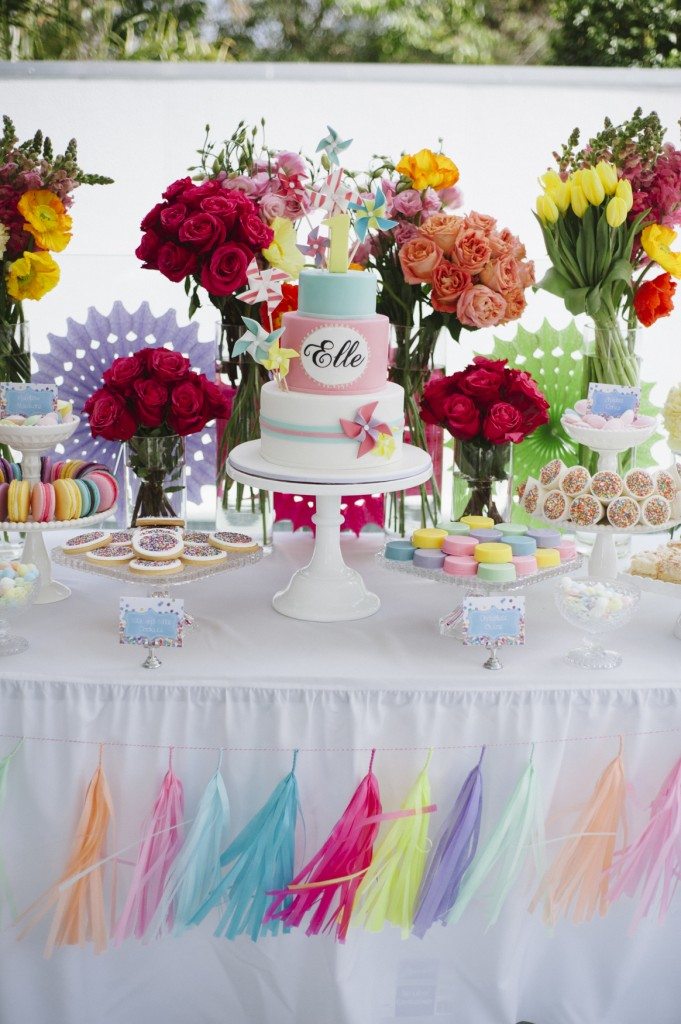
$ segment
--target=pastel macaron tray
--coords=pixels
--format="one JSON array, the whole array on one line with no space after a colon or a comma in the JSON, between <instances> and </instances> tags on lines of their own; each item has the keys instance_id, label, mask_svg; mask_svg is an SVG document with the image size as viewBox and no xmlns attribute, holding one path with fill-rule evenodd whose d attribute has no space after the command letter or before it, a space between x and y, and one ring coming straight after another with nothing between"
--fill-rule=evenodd
<instances>
[{"instance_id":1,"label":"pastel macaron tray","mask_svg":"<svg viewBox=\"0 0 681 1024\"><path fill-rule=\"evenodd\" d=\"M413 532L411 540L393 540L386 543L382 557L390 568L412 569L420 575L432 572L434 579L488 586L513 584L520 585L555 574L562 568L577 569L581 561L577 553L575 540L550 529L531 529L523 524L498 523L486 516L465 516L462 520L434 528L422 528Z\"/></svg>"},{"instance_id":2,"label":"pastel macaron tray","mask_svg":"<svg viewBox=\"0 0 681 1024\"><path fill-rule=\"evenodd\" d=\"M100 464L84 462L80 460L63 460L52 465L49 459L43 461L40 481L29 481L22 478L21 466L0 457L0 523L24 525L70 522L95 516L112 509L118 497L118 486L114 477Z\"/></svg>"}]
</instances>

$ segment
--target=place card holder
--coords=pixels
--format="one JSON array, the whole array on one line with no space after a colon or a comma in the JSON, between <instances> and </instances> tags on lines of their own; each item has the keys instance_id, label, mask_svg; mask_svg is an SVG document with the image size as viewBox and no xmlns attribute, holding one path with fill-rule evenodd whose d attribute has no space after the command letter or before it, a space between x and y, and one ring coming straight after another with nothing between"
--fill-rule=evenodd
<instances>
[{"instance_id":1,"label":"place card holder","mask_svg":"<svg viewBox=\"0 0 681 1024\"><path fill-rule=\"evenodd\" d=\"M525 598L516 596L490 595L486 596L467 596L463 602L463 644L484 646L490 653L483 665L485 669L496 671L502 669L503 665L497 654L498 648L508 646L522 646L525 642Z\"/></svg>"},{"instance_id":2,"label":"place card holder","mask_svg":"<svg viewBox=\"0 0 681 1024\"><path fill-rule=\"evenodd\" d=\"M121 597L119 604L119 643L123 645L143 646L148 653L142 667L149 669L157 669L163 664L155 652L159 647L182 647L185 621L184 601L180 599L172 599L166 596L144 597Z\"/></svg>"}]
</instances>

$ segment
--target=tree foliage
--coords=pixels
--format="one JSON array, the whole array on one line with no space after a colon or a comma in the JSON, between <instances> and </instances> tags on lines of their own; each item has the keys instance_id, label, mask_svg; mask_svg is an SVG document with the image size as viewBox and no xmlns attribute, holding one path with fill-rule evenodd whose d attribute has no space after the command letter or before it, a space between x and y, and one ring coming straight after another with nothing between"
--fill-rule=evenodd
<instances>
[{"instance_id":1,"label":"tree foliage","mask_svg":"<svg viewBox=\"0 0 681 1024\"><path fill-rule=\"evenodd\" d=\"M558 0L555 12L558 25L552 35L552 61L557 64L599 66L681 67L681 5L678 0Z\"/></svg>"}]
</instances>

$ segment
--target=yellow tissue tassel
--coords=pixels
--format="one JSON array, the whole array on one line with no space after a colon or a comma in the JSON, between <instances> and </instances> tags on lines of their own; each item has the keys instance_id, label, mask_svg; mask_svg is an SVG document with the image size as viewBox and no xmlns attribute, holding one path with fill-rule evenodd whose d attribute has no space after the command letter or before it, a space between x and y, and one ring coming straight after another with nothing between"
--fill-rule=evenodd
<instances>
[{"instance_id":1,"label":"yellow tissue tassel","mask_svg":"<svg viewBox=\"0 0 681 1024\"><path fill-rule=\"evenodd\" d=\"M619 832L625 830L625 809L626 785L621 748L618 756L607 766L598 780L589 801L583 808L574 824L573 835L567 838L555 860L544 876L530 906L532 912L541 901L544 905L544 917L547 924L553 925L561 914L577 923L590 920L597 911L602 917L608 909L609 872Z\"/></svg>"},{"instance_id":2,"label":"yellow tissue tassel","mask_svg":"<svg viewBox=\"0 0 681 1024\"><path fill-rule=\"evenodd\" d=\"M435 808L430 804L431 796L428 773L431 751L416 781L406 797L401 809L403 814L392 823L376 850L371 864L358 890L352 922L370 931L380 932L388 921L401 928L403 938L407 938L411 931L417 898L425 867L428 850L429 815Z\"/></svg>"}]
</instances>

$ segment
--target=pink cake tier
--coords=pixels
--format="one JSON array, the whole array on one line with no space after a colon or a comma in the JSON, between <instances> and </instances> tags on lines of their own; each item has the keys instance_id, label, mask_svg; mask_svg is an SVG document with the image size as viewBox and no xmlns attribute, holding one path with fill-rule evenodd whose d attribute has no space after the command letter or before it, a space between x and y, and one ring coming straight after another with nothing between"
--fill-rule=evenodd
<instances>
[{"instance_id":1,"label":"pink cake tier","mask_svg":"<svg viewBox=\"0 0 681 1024\"><path fill-rule=\"evenodd\" d=\"M284 314L282 321L284 328L281 346L298 352L299 358L291 360L287 381L289 391L316 394L369 394L377 391L386 385L389 341L389 322L387 317L375 313L376 299L376 278L368 272L350 271L346 274L331 274L325 271L308 269L300 273L298 311Z\"/></svg>"}]
</instances>

